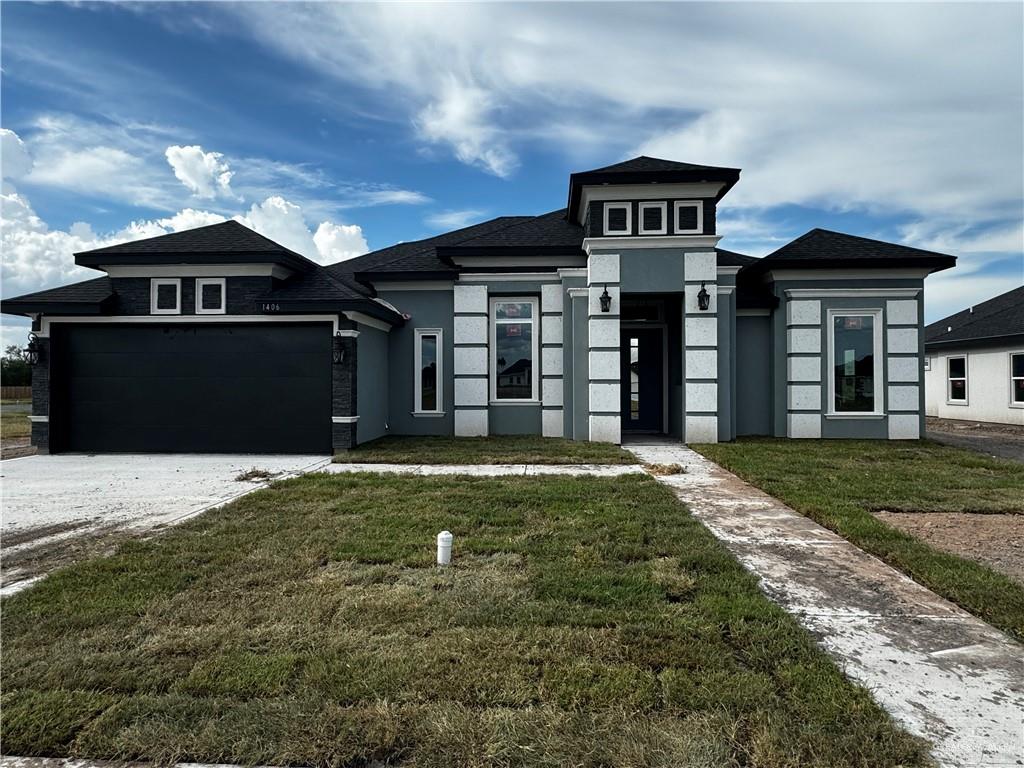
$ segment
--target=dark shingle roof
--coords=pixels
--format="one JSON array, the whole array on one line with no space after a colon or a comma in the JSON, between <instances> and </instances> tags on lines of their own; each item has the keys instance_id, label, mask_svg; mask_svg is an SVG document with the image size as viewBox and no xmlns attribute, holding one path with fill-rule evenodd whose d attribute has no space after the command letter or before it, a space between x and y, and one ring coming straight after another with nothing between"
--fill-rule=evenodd
<instances>
[{"instance_id":1,"label":"dark shingle roof","mask_svg":"<svg viewBox=\"0 0 1024 768\"><path fill-rule=\"evenodd\" d=\"M82 282L6 299L0 302L0 311L11 314L25 314L33 312L53 311L59 309L82 311L91 308L97 311L101 305L115 297L110 279L104 276Z\"/></svg>"},{"instance_id":2,"label":"dark shingle roof","mask_svg":"<svg viewBox=\"0 0 1024 768\"><path fill-rule=\"evenodd\" d=\"M210 263L275 262L300 270L311 269L316 263L233 220L223 222L150 238L127 242L75 254L76 263L83 266L97 267L110 264L141 263L192 263L205 261Z\"/></svg>"},{"instance_id":3,"label":"dark shingle roof","mask_svg":"<svg viewBox=\"0 0 1024 768\"><path fill-rule=\"evenodd\" d=\"M749 266L747 271L760 272L786 267L806 269L844 267L878 267L919 266L935 272L955 265L956 257L901 245L822 229L814 229Z\"/></svg>"},{"instance_id":4,"label":"dark shingle roof","mask_svg":"<svg viewBox=\"0 0 1024 768\"><path fill-rule=\"evenodd\" d=\"M745 266L757 262L758 258L719 248L716 248L718 266Z\"/></svg>"},{"instance_id":5,"label":"dark shingle roof","mask_svg":"<svg viewBox=\"0 0 1024 768\"><path fill-rule=\"evenodd\" d=\"M588 171L578 172L582 174L594 174L599 173L604 174L650 172L668 172L679 171L683 172L706 171L739 170L714 166L695 164L645 156L639 156L628 160Z\"/></svg>"},{"instance_id":6,"label":"dark shingle roof","mask_svg":"<svg viewBox=\"0 0 1024 768\"><path fill-rule=\"evenodd\" d=\"M518 217L520 220L505 227L494 229L440 248L442 254L453 254L459 252L468 255L471 250L482 250L519 248L542 252L556 251L574 254L581 251L584 235L582 227L566 219L566 209L561 209L541 215L530 217Z\"/></svg>"},{"instance_id":7,"label":"dark shingle roof","mask_svg":"<svg viewBox=\"0 0 1024 768\"><path fill-rule=\"evenodd\" d=\"M1017 336L1024 336L1024 286L1020 286L982 303L956 313L926 326L925 331L926 346L962 344L966 346L972 343L991 341Z\"/></svg>"}]
</instances>

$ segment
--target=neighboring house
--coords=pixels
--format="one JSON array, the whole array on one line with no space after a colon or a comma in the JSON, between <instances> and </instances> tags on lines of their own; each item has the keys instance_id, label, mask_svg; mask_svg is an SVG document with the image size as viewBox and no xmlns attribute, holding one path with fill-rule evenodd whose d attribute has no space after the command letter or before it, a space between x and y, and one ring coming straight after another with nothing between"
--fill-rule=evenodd
<instances>
[{"instance_id":1,"label":"neighboring house","mask_svg":"<svg viewBox=\"0 0 1024 768\"><path fill-rule=\"evenodd\" d=\"M914 439L923 434L923 288L926 275L955 265L954 257L815 228L762 260L717 248L716 211L741 171L641 157L570 177L567 208L538 216L507 216L322 268L233 221L77 254L76 263L106 273L97 279L2 301L2 311L32 317L39 357L33 381L33 442L43 451L331 451L386 435L494 435L522 433L616 442L629 432L656 433L691 442L729 441L740 435Z\"/></svg>"},{"instance_id":2,"label":"neighboring house","mask_svg":"<svg viewBox=\"0 0 1024 768\"><path fill-rule=\"evenodd\" d=\"M925 331L925 382L927 415L944 418L1024 425L1024 285L989 300L928 325Z\"/></svg>"}]
</instances>

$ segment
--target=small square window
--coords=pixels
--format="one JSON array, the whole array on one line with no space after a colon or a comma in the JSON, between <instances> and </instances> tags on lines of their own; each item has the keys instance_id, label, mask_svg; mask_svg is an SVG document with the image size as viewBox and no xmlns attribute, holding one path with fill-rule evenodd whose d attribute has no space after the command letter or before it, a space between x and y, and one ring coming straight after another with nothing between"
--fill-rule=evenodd
<instances>
[{"instance_id":1,"label":"small square window","mask_svg":"<svg viewBox=\"0 0 1024 768\"><path fill-rule=\"evenodd\" d=\"M640 235L661 235L667 233L666 218L667 203L663 202L656 202L652 203L639 203Z\"/></svg>"},{"instance_id":2,"label":"small square window","mask_svg":"<svg viewBox=\"0 0 1024 768\"><path fill-rule=\"evenodd\" d=\"M180 300L181 282L178 278L169 278L165 279L151 279L151 314L180 314L181 310Z\"/></svg>"},{"instance_id":3,"label":"small square window","mask_svg":"<svg viewBox=\"0 0 1024 768\"><path fill-rule=\"evenodd\" d=\"M632 231L632 224L631 220L632 208L631 203L605 203L604 210L604 234L609 235L629 235Z\"/></svg>"},{"instance_id":4,"label":"small square window","mask_svg":"<svg viewBox=\"0 0 1024 768\"><path fill-rule=\"evenodd\" d=\"M703 201L678 201L674 204L675 234L703 234Z\"/></svg>"},{"instance_id":5,"label":"small square window","mask_svg":"<svg viewBox=\"0 0 1024 768\"><path fill-rule=\"evenodd\" d=\"M226 282L225 278L198 278L196 282L196 314L225 314L225 306Z\"/></svg>"}]
</instances>

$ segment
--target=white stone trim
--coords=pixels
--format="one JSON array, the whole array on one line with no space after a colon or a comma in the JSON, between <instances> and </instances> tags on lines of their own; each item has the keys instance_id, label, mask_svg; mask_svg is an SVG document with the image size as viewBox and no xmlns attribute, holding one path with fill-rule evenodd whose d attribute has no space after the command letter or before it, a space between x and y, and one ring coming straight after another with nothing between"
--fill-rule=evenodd
<instances>
[{"instance_id":1,"label":"white stone trim","mask_svg":"<svg viewBox=\"0 0 1024 768\"><path fill-rule=\"evenodd\" d=\"M541 399L544 406L563 406L563 399L564 381L562 377L551 377L547 378L543 378L541 382L542 395Z\"/></svg>"},{"instance_id":2,"label":"white stone trim","mask_svg":"<svg viewBox=\"0 0 1024 768\"><path fill-rule=\"evenodd\" d=\"M709 282L705 282L705 289L709 294L709 306L707 310L700 310L698 303L698 295L702 285L686 284L684 287L684 313L688 315L716 315L717 311L718 292L716 289L716 284Z\"/></svg>"},{"instance_id":3,"label":"white stone trim","mask_svg":"<svg viewBox=\"0 0 1024 768\"><path fill-rule=\"evenodd\" d=\"M718 321L717 316L689 316L684 318L684 342L686 347L717 347L717 339Z\"/></svg>"},{"instance_id":4,"label":"white stone trim","mask_svg":"<svg viewBox=\"0 0 1024 768\"><path fill-rule=\"evenodd\" d=\"M685 415L685 442L690 443L718 443L718 417L711 415Z\"/></svg>"},{"instance_id":5,"label":"white stone trim","mask_svg":"<svg viewBox=\"0 0 1024 768\"><path fill-rule=\"evenodd\" d=\"M586 267L574 267L570 268L560 268L555 271L561 279L572 278L586 278L587 274L587 270Z\"/></svg>"},{"instance_id":6,"label":"white stone trim","mask_svg":"<svg viewBox=\"0 0 1024 768\"><path fill-rule=\"evenodd\" d=\"M181 278L151 278L150 283L150 314L155 315L181 315L182 296ZM158 309L157 304L158 291L160 286L171 286L175 287L176 293L176 303L174 308L168 309Z\"/></svg>"},{"instance_id":7,"label":"white stone trim","mask_svg":"<svg viewBox=\"0 0 1024 768\"><path fill-rule=\"evenodd\" d=\"M564 433L564 411L561 407L556 409L546 409L542 411L542 437L563 437Z\"/></svg>"},{"instance_id":8,"label":"white stone trim","mask_svg":"<svg viewBox=\"0 0 1024 768\"><path fill-rule=\"evenodd\" d=\"M562 317L560 314L542 316L540 325L541 344L562 344L564 339Z\"/></svg>"},{"instance_id":9,"label":"white stone trim","mask_svg":"<svg viewBox=\"0 0 1024 768\"><path fill-rule=\"evenodd\" d=\"M786 289L785 294L791 298L875 298L898 297L914 297L918 295L921 289L915 288L866 288L832 289L821 288L795 289ZM815 279L833 279L834 275L830 272L822 273L818 272ZM864 276L852 276L846 279L863 279ZM896 276L886 273L884 277L888 278ZM842 277L838 277L835 279L845 279Z\"/></svg>"},{"instance_id":10,"label":"white stone trim","mask_svg":"<svg viewBox=\"0 0 1024 768\"><path fill-rule=\"evenodd\" d=\"M195 283L195 314L201 315L226 314L227 300L227 293L226 278L222 277L216 277L212 278L196 278ZM220 287L221 304L219 308L211 309L206 309L202 307L202 288L208 285L216 285Z\"/></svg>"},{"instance_id":11,"label":"white stone trim","mask_svg":"<svg viewBox=\"0 0 1024 768\"><path fill-rule=\"evenodd\" d=\"M591 286L610 284L618 284L620 280L620 261L619 254L610 254L602 253L590 255L588 259L588 273L587 282Z\"/></svg>"},{"instance_id":12,"label":"white stone trim","mask_svg":"<svg viewBox=\"0 0 1024 768\"><path fill-rule=\"evenodd\" d=\"M792 300L787 302L786 312L787 312L787 325L805 325L820 326L821 322L821 304L820 300Z\"/></svg>"},{"instance_id":13,"label":"white stone trim","mask_svg":"<svg viewBox=\"0 0 1024 768\"><path fill-rule=\"evenodd\" d=\"M787 377L789 382L820 382L822 379L822 365L820 356L808 357L803 357L789 356L787 360Z\"/></svg>"},{"instance_id":14,"label":"white stone trim","mask_svg":"<svg viewBox=\"0 0 1024 768\"><path fill-rule=\"evenodd\" d=\"M901 328L888 328L886 333L887 335L887 352L890 354L917 354L919 349L918 342L918 329L914 327Z\"/></svg>"},{"instance_id":15,"label":"white stone trim","mask_svg":"<svg viewBox=\"0 0 1024 768\"><path fill-rule=\"evenodd\" d=\"M454 414L454 431L456 436L464 436L471 437L488 435L488 409L472 409L456 410Z\"/></svg>"},{"instance_id":16,"label":"white stone trim","mask_svg":"<svg viewBox=\"0 0 1024 768\"><path fill-rule=\"evenodd\" d=\"M696 235L672 235L668 236L628 237L592 237L583 239L583 250L589 256L594 255L593 251L613 250L656 249L670 248L683 250L690 249L697 249L714 248L721 238L720 236Z\"/></svg>"},{"instance_id":17,"label":"white stone trim","mask_svg":"<svg viewBox=\"0 0 1024 768\"><path fill-rule=\"evenodd\" d=\"M822 430L822 418L820 413L791 413L787 415L787 435L790 438L803 439L820 439Z\"/></svg>"},{"instance_id":18,"label":"white stone trim","mask_svg":"<svg viewBox=\"0 0 1024 768\"><path fill-rule=\"evenodd\" d=\"M685 406L687 414L694 413L716 413L718 404L718 382L698 382L686 381L685 386Z\"/></svg>"},{"instance_id":19,"label":"white stone trim","mask_svg":"<svg viewBox=\"0 0 1024 768\"><path fill-rule=\"evenodd\" d=\"M621 288L617 285L608 285L601 284L597 285L591 285L589 289L588 306L588 313L591 317L605 315L605 314L617 316L620 314L621 304ZM602 313L600 305L600 298L606 288L611 299L609 313Z\"/></svg>"},{"instance_id":20,"label":"white stone trim","mask_svg":"<svg viewBox=\"0 0 1024 768\"><path fill-rule=\"evenodd\" d=\"M541 312L544 314L561 314L563 310L563 289L560 283L555 284L545 284L541 286Z\"/></svg>"},{"instance_id":21,"label":"white stone trim","mask_svg":"<svg viewBox=\"0 0 1024 768\"><path fill-rule=\"evenodd\" d=\"M718 358L717 349L685 349L685 375L687 379L718 379Z\"/></svg>"},{"instance_id":22,"label":"white stone trim","mask_svg":"<svg viewBox=\"0 0 1024 768\"><path fill-rule=\"evenodd\" d=\"M887 377L889 383L919 383L919 361L917 357L889 357L887 360Z\"/></svg>"},{"instance_id":23,"label":"white stone trim","mask_svg":"<svg viewBox=\"0 0 1024 768\"><path fill-rule=\"evenodd\" d=\"M589 343L591 349L597 348L618 349L620 342L620 323L618 317L599 316L601 317L590 317L588 321Z\"/></svg>"},{"instance_id":24,"label":"white stone trim","mask_svg":"<svg viewBox=\"0 0 1024 768\"><path fill-rule=\"evenodd\" d=\"M454 376L467 375L488 376L488 348L480 346L473 347L455 346L454 351Z\"/></svg>"},{"instance_id":25,"label":"white stone trim","mask_svg":"<svg viewBox=\"0 0 1024 768\"><path fill-rule=\"evenodd\" d=\"M585 287L571 287L566 290L567 294L573 299L580 298L584 298L588 296L589 292L589 288Z\"/></svg>"},{"instance_id":26,"label":"white stone trim","mask_svg":"<svg viewBox=\"0 0 1024 768\"><path fill-rule=\"evenodd\" d=\"M919 317L918 306L918 301L914 299L907 300L890 300L886 302L886 319L888 325L910 325L917 326Z\"/></svg>"},{"instance_id":27,"label":"white stone trim","mask_svg":"<svg viewBox=\"0 0 1024 768\"><path fill-rule=\"evenodd\" d=\"M893 414L888 416L888 438L891 440L915 440L920 439L920 416L917 414Z\"/></svg>"},{"instance_id":28,"label":"white stone trim","mask_svg":"<svg viewBox=\"0 0 1024 768\"><path fill-rule=\"evenodd\" d=\"M621 402L620 398L621 390L619 381L611 381L603 382L591 381L588 386L589 400L589 412L594 413L616 414L616 419L621 411Z\"/></svg>"},{"instance_id":29,"label":"white stone trim","mask_svg":"<svg viewBox=\"0 0 1024 768\"><path fill-rule=\"evenodd\" d=\"M563 350L563 346L547 346L541 348L541 372L542 376L562 376L564 372Z\"/></svg>"},{"instance_id":30,"label":"white stone trim","mask_svg":"<svg viewBox=\"0 0 1024 768\"><path fill-rule=\"evenodd\" d=\"M471 378L459 377L454 380L454 393L456 406L479 406L483 407L488 405L488 391L487 378Z\"/></svg>"},{"instance_id":31,"label":"white stone trim","mask_svg":"<svg viewBox=\"0 0 1024 768\"><path fill-rule=\"evenodd\" d=\"M454 345L460 345L473 344L484 345L488 343L488 317L484 315L455 315L454 320Z\"/></svg>"},{"instance_id":32,"label":"white stone trim","mask_svg":"<svg viewBox=\"0 0 1024 768\"><path fill-rule=\"evenodd\" d=\"M453 286L453 308L455 314L487 314L488 308L488 290L486 286L457 285Z\"/></svg>"},{"instance_id":33,"label":"white stone trim","mask_svg":"<svg viewBox=\"0 0 1024 768\"><path fill-rule=\"evenodd\" d=\"M332 423L339 424L350 424L358 422L359 418L358 414L357 416L332 416Z\"/></svg>"},{"instance_id":34,"label":"white stone trim","mask_svg":"<svg viewBox=\"0 0 1024 768\"><path fill-rule=\"evenodd\" d=\"M717 267L717 254L713 251L689 251L684 254L684 277L686 281L704 281L714 284L717 280L719 271Z\"/></svg>"},{"instance_id":35,"label":"white stone trim","mask_svg":"<svg viewBox=\"0 0 1024 768\"><path fill-rule=\"evenodd\" d=\"M819 354L821 351L821 328L806 328L799 327L787 329L787 350L790 354L799 353Z\"/></svg>"},{"instance_id":36,"label":"white stone trim","mask_svg":"<svg viewBox=\"0 0 1024 768\"><path fill-rule=\"evenodd\" d=\"M638 203L638 233L641 235L664 235L668 233L668 218L667 201L647 201ZM649 208L661 210L661 227L654 229L646 229L644 225L644 211Z\"/></svg>"},{"instance_id":37,"label":"white stone trim","mask_svg":"<svg viewBox=\"0 0 1024 768\"><path fill-rule=\"evenodd\" d=\"M413 376L414 400L414 414L436 413L444 411L444 372L443 361L444 355L443 328L415 328L414 333L414 369ZM422 407L421 373L422 369L422 339L426 336L435 336L436 352L436 408L427 410Z\"/></svg>"},{"instance_id":38,"label":"white stone trim","mask_svg":"<svg viewBox=\"0 0 1024 768\"><path fill-rule=\"evenodd\" d=\"M820 412L822 408L822 388L820 384L789 384L788 389L788 397L787 406L789 411L809 411Z\"/></svg>"},{"instance_id":39,"label":"white stone trim","mask_svg":"<svg viewBox=\"0 0 1024 768\"><path fill-rule=\"evenodd\" d=\"M596 442L605 442L621 444L621 419L619 415L609 415L593 414L589 416L588 424L589 428L589 440Z\"/></svg>"},{"instance_id":40,"label":"white stone trim","mask_svg":"<svg viewBox=\"0 0 1024 768\"><path fill-rule=\"evenodd\" d=\"M677 235L699 235L703 233L704 227L704 205L703 200L676 200L673 205L673 232ZM697 227L689 230L682 230L678 229L679 212L682 207L697 207Z\"/></svg>"},{"instance_id":41,"label":"white stone trim","mask_svg":"<svg viewBox=\"0 0 1024 768\"><path fill-rule=\"evenodd\" d=\"M593 381L603 380L608 381L621 381L621 365L620 352L616 350L590 350L588 358L589 379Z\"/></svg>"},{"instance_id":42,"label":"white stone trim","mask_svg":"<svg viewBox=\"0 0 1024 768\"><path fill-rule=\"evenodd\" d=\"M899 411L920 412L920 390L918 385L888 385L888 399L890 411Z\"/></svg>"}]
</instances>

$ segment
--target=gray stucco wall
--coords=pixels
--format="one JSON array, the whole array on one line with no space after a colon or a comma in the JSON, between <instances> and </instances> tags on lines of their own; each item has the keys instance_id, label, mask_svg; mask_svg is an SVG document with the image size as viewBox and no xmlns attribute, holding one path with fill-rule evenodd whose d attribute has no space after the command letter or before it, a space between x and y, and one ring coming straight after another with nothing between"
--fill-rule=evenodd
<instances>
[{"instance_id":1,"label":"gray stucco wall","mask_svg":"<svg viewBox=\"0 0 1024 768\"><path fill-rule=\"evenodd\" d=\"M620 279L622 293L665 293L673 290L681 291L684 283L684 256L682 251L677 249L645 249L622 251L623 266Z\"/></svg>"},{"instance_id":2,"label":"gray stucco wall","mask_svg":"<svg viewBox=\"0 0 1024 768\"><path fill-rule=\"evenodd\" d=\"M357 370L357 399L359 420L356 424L357 443L362 443L384 435L388 430L388 394L390 386L389 365L389 333L369 326L358 324L357 329L360 334L357 343L359 359ZM413 367L410 362L410 374Z\"/></svg>"},{"instance_id":3,"label":"gray stucco wall","mask_svg":"<svg viewBox=\"0 0 1024 768\"><path fill-rule=\"evenodd\" d=\"M388 405L389 433L399 435L451 435L454 431L454 346L454 311L453 294L450 290L380 290L378 296L412 317L403 326L394 328L389 334L387 379ZM443 334L442 372L444 413L440 416L414 416L415 359L414 355L415 333L416 328L440 328Z\"/></svg>"},{"instance_id":4,"label":"gray stucco wall","mask_svg":"<svg viewBox=\"0 0 1024 768\"><path fill-rule=\"evenodd\" d=\"M737 436L752 435L770 435L772 428L771 366L772 352L771 322L768 315L758 316L739 316L736 320L736 432Z\"/></svg>"}]
</instances>

